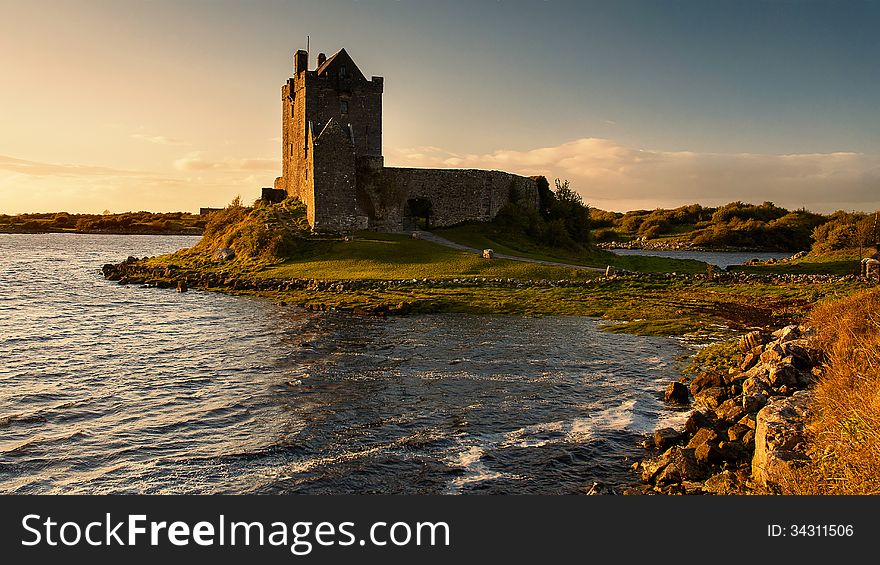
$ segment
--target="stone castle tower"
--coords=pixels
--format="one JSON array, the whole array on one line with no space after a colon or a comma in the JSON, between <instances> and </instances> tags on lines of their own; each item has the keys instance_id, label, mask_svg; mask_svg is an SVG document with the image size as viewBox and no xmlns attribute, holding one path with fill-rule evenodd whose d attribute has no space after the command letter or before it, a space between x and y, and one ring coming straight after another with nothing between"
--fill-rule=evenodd
<instances>
[{"instance_id":1,"label":"stone castle tower","mask_svg":"<svg viewBox=\"0 0 880 565\"><path fill-rule=\"evenodd\" d=\"M538 207L536 180L503 172L468 169L422 169L385 167L382 152L382 111L383 77L366 78L343 48L329 58L322 53L318 55L316 70L309 70L309 54L301 49L294 54L294 75L282 86L282 176L275 180L275 191L264 190L264 195L278 194L299 198L307 205L309 223L315 231L346 233L361 230L401 231L422 227L448 226L470 220L490 221L503 206L513 199L524 205Z\"/></svg>"}]
</instances>

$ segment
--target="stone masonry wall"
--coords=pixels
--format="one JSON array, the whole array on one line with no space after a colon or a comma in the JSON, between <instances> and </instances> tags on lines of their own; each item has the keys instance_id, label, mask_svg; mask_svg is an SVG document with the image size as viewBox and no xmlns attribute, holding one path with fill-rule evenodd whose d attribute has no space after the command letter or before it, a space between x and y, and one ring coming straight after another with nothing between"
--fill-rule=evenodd
<instances>
[{"instance_id":1,"label":"stone masonry wall","mask_svg":"<svg viewBox=\"0 0 880 565\"><path fill-rule=\"evenodd\" d=\"M407 202L414 199L422 199L430 202L432 212L431 223L433 227L449 226L468 221L490 221L504 205L514 199L524 206L538 208L538 195L536 182L532 179L504 172L469 169L426 169L389 167L366 170L362 167L358 172L358 202L361 209L369 218L370 229L393 231L409 230L414 227L415 218L407 214Z\"/></svg>"}]
</instances>

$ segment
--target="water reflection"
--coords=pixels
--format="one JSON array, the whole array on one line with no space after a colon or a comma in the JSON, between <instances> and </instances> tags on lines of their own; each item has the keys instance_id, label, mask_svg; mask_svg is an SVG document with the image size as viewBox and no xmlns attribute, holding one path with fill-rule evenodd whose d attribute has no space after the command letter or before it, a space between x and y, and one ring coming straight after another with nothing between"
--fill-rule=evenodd
<instances>
[{"instance_id":1,"label":"water reflection","mask_svg":"<svg viewBox=\"0 0 880 565\"><path fill-rule=\"evenodd\" d=\"M203 493L227 492L576 493L595 479L614 484L629 479L627 456L637 456L636 438L662 420L682 417L663 408L657 394L674 374L673 358L683 351L672 339L615 335L599 331L593 319L437 315L376 319L332 313L311 313L261 300L194 291L183 293L121 286L103 281L97 268L105 261L169 251L195 240L146 236L15 236L0 236L0 317L0 491L26 493L84 492Z\"/></svg>"}]
</instances>

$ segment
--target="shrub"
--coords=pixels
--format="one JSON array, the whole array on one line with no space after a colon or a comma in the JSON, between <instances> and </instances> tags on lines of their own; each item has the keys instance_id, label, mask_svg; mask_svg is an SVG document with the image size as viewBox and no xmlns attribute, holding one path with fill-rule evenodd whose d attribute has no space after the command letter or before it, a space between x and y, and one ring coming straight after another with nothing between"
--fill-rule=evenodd
<instances>
[{"instance_id":1,"label":"shrub","mask_svg":"<svg viewBox=\"0 0 880 565\"><path fill-rule=\"evenodd\" d=\"M811 314L810 323L819 330L814 342L827 356L824 374L815 386L814 405L815 415L810 425L809 448L813 456L813 463L785 488L792 493L847 494L880 494L880 373L877 369L880 365L880 289L874 289L820 306Z\"/></svg>"}]
</instances>

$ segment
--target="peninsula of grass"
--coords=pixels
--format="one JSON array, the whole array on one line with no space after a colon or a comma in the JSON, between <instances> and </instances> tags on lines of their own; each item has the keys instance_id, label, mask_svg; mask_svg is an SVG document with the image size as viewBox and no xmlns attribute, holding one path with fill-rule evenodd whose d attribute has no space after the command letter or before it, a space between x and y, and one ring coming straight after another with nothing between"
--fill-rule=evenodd
<instances>
[{"instance_id":1,"label":"peninsula of grass","mask_svg":"<svg viewBox=\"0 0 880 565\"><path fill-rule=\"evenodd\" d=\"M189 286L240 294L250 294L315 310L338 310L386 314L465 313L540 316L591 316L605 318L609 331L658 335L718 335L757 327L769 328L799 321L820 301L851 294L863 286L851 280L788 281L767 279L719 282L682 273L705 273L705 264L653 257L647 270L656 273L679 273L605 278L600 271L503 259L485 259L475 253L454 249L405 235L364 232L348 238L316 236L309 231L303 204L290 200L277 205L259 204L250 209L237 202L212 216L201 241L192 248L128 264L129 272L146 274L142 279L186 280ZM507 246L490 226L469 225L438 231L442 236L478 248L488 247L512 255L582 265L605 265L606 254L551 248L520 236ZM234 252L234 259L220 260L216 255L223 250Z\"/></svg>"},{"instance_id":2,"label":"peninsula of grass","mask_svg":"<svg viewBox=\"0 0 880 565\"><path fill-rule=\"evenodd\" d=\"M433 230L437 235L459 244L479 249L490 248L499 253L541 260L603 268L610 266L628 271L643 272L705 273L707 267L704 262L687 259L676 259L652 256L620 255L598 249L577 250L563 247L552 247L538 244L526 236L497 229L491 224L480 224L470 223L453 227Z\"/></svg>"}]
</instances>

